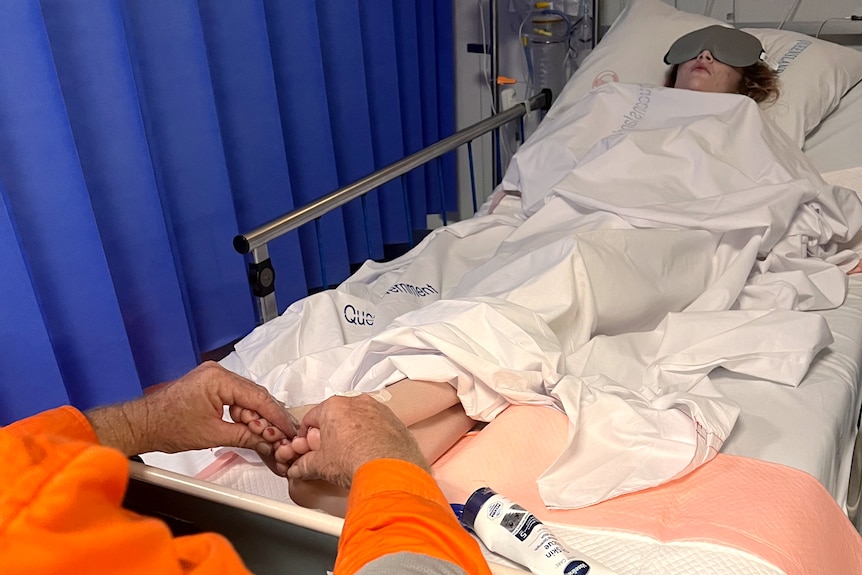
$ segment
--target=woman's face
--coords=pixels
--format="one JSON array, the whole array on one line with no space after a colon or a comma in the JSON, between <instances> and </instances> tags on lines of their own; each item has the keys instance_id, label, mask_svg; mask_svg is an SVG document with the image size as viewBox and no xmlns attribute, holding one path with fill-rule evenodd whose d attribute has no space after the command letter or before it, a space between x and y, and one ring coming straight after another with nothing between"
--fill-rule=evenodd
<instances>
[{"instance_id":1,"label":"woman's face","mask_svg":"<svg viewBox=\"0 0 862 575\"><path fill-rule=\"evenodd\" d=\"M709 50L703 50L697 57L678 66L676 82L673 87L706 92L733 93L739 93L739 87L744 69L725 64L714 59Z\"/></svg>"}]
</instances>

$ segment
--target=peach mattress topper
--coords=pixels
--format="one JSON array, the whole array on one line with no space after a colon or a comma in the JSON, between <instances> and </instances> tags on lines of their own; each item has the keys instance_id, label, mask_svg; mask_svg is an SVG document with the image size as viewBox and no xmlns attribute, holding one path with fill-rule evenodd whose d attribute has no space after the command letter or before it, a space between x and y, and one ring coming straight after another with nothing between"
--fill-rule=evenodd
<instances>
[{"instance_id":1,"label":"peach mattress topper","mask_svg":"<svg viewBox=\"0 0 862 575\"><path fill-rule=\"evenodd\" d=\"M477 487L486 486L516 501L554 529L564 541L618 572L645 573L645 560L662 560L654 551L644 554L642 542L653 542L652 548L674 547L674 557L682 552L689 564L687 573L781 573L803 575L815 573L862 574L862 538L824 487L809 474L778 464L721 453L704 466L683 477L657 487L622 496L589 507L573 510L546 509L539 495L537 479L566 445L569 421L564 414L550 407L511 406L480 432L468 434L433 465L435 477L451 502L464 502ZM747 565L743 570L730 566L738 559Z\"/></svg>"}]
</instances>

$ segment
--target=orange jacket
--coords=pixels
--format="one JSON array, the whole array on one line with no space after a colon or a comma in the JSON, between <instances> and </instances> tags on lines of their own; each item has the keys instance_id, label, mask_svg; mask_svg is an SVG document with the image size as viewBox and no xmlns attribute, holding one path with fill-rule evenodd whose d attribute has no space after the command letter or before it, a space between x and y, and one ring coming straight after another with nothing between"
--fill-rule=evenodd
<instances>
[{"instance_id":1,"label":"orange jacket","mask_svg":"<svg viewBox=\"0 0 862 575\"><path fill-rule=\"evenodd\" d=\"M385 459L372 461L360 467L354 478L348 501L347 512L340 540L334 574L339 575L353 574L372 560L397 552L411 552L446 560L459 566L469 575L490 574L490 570L477 543L458 522L449 504L432 477L416 465L398 460Z\"/></svg>"},{"instance_id":2,"label":"orange jacket","mask_svg":"<svg viewBox=\"0 0 862 575\"><path fill-rule=\"evenodd\" d=\"M128 480L128 461L120 452L98 445L95 434L82 412L62 406L0 429L0 563L3 573L37 575L52 573L195 574L242 574L249 573L229 542L219 534L209 533L174 538L166 525L157 519L139 516L120 507ZM368 562L389 552L412 551L454 562L470 573L490 573L476 543L457 523L433 480L419 468L401 461L387 460L366 464L357 475L337 559L338 573L353 573ZM383 477L387 483L385 490L373 485Z\"/></svg>"}]
</instances>

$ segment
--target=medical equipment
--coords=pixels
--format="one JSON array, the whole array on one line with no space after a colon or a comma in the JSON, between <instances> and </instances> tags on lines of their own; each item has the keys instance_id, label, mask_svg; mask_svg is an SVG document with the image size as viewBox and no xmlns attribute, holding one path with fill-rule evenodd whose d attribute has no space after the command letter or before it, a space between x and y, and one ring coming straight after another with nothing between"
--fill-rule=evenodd
<instances>
[{"instance_id":1,"label":"medical equipment","mask_svg":"<svg viewBox=\"0 0 862 575\"><path fill-rule=\"evenodd\" d=\"M523 36L525 49L527 53L528 69L530 73L530 84L533 89L549 88L553 93L558 94L570 75L569 69L574 59L570 57L570 42L572 33L570 21L563 14L557 15L551 11L545 10L530 18L531 31Z\"/></svg>"},{"instance_id":2,"label":"medical equipment","mask_svg":"<svg viewBox=\"0 0 862 575\"><path fill-rule=\"evenodd\" d=\"M592 47L593 35L593 20L586 0L569 0L564 2L536 2L527 5L519 28L518 35L524 49L530 93L534 94L542 89L549 88L554 96L559 94L563 86Z\"/></svg>"}]
</instances>

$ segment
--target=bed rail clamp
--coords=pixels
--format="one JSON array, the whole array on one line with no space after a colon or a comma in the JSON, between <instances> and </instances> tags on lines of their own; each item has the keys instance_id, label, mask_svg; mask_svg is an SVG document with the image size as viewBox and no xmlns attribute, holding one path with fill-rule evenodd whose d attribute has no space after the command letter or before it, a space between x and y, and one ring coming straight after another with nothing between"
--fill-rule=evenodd
<instances>
[{"instance_id":1,"label":"bed rail clamp","mask_svg":"<svg viewBox=\"0 0 862 575\"><path fill-rule=\"evenodd\" d=\"M544 99L528 100L525 102L527 109L527 113L536 110L540 110L546 112L550 109L553 101L553 97L552 90L548 88L545 88L540 91L539 95L544 95Z\"/></svg>"},{"instance_id":2,"label":"bed rail clamp","mask_svg":"<svg viewBox=\"0 0 862 575\"><path fill-rule=\"evenodd\" d=\"M248 264L248 277L252 292L254 296L262 298L267 296L275 291L275 272L270 257L262 261Z\"/></svg>"}]
</instances>

